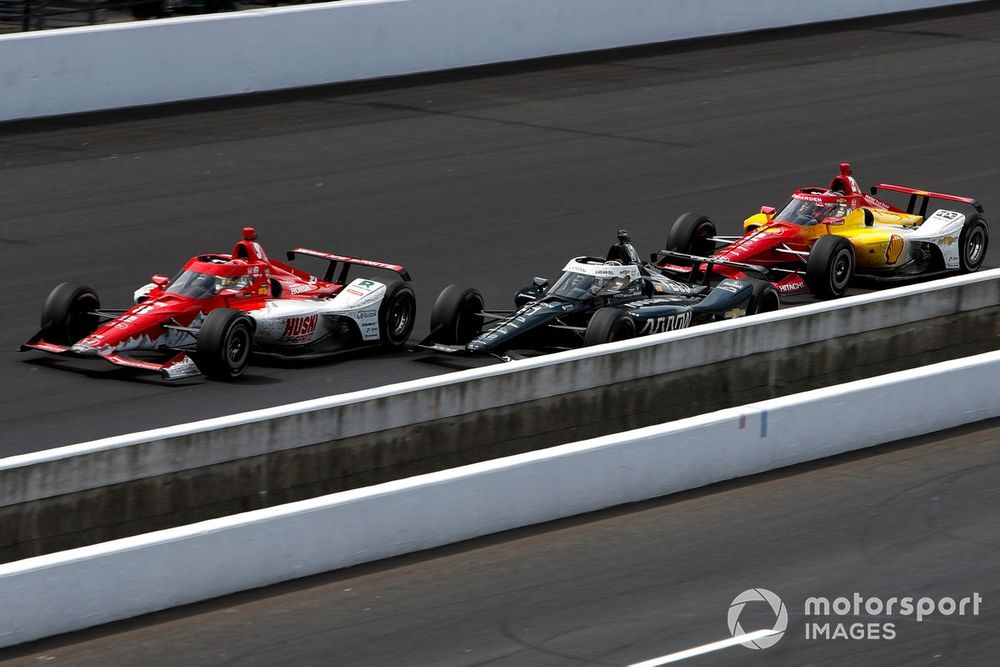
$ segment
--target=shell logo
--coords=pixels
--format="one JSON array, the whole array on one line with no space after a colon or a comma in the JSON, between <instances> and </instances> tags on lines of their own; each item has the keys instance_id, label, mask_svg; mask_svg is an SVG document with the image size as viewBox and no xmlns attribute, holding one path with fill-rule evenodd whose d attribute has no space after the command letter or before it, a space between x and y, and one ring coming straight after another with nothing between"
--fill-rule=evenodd
<instances>
[{"instance_id":1,"label":"shell logo","mask_svg":"<svg viewBox=\"0 0 1000 667\"><path fill-rule=\"evenodd\" d=\"M904 241L901 236L894 234L891 235L886 247L885 259L887 264L895 264L902 252L904 247Z\"/></svg>"}]
</instances>

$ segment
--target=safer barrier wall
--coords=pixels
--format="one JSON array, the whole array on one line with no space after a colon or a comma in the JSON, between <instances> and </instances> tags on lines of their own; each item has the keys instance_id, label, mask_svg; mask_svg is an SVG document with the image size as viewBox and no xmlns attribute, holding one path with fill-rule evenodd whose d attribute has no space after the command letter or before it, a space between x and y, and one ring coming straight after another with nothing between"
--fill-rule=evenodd
<instances>
[{"instance_id":1,"label":"safer barrier wall","mask_svg":"<svg viewBox=\"0 0 1000 667\"><path fill-rule=\"evenodd\" d=\"M0 566L0 607L6 614L0 627L1 647L244 590L469 539L474 537L654 497L986 419L1000 415L1000 351L736 408L675 422L286 505Z\"/></svg>"},{"instance_id":2,"label":"safer barrier wall","mask_svg":"<svg viewBox=\"0 0 1000 667\"><path fill-rule=\"evenodd\" d=\"M341 2L136 23L116 24L0 36L0 121L384 77L595 50L957 4L964 0L433 0L355 0Z\"/></svg>"},{"instance_id":3,"label":"safer barrier wall","mask_svg":"<svg viewBox=\"0 0 1000 667\"><path fill-rule=\"evenodd\" d=\"M11 560L254 509L643 426L996 348L1000 327L1000 269L982 273L715 324L630 341L447 375L0 460L0 556Z\"/></svg>"}]
</instances>

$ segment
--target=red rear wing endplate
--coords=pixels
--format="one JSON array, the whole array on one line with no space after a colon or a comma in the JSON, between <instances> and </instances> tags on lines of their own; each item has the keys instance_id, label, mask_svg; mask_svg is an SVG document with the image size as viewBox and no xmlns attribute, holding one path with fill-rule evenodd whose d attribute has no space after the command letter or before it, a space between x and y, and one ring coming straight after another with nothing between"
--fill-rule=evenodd
<instances>
[{"instance_id":1,"label":"red rear wing endplate","mask_svg":"<svg viewBox=\"0 0 1000 667\"><path fill-rule=\"evenodd\" d=\"M306 255L328 260L330 264L323 280L329 282L333 281L333 275L338 263L345 264L337 281L345 285L347 270L350 265L356 265L382 269L395 272L405 281L411 280L407 270L403 266L370 260L354 258L303 248L294 248L286 253L287 259L292 262L297 254Z\"/></svg>"},{"instance_id":2,"label":"red rear wing endplate","mask_svg":"<svg viewBox=\"0 0 1000 667\"><path fill-rule=\"evenodd\" d=\"M929 201L933 199L962 203L972 206L979 213L985 212L982 206L976 199L972 198L921 190L907 187L881 183L870 188L872 195L876 195L879 189L911 195L906 210L907 214L914 214L917 210L919 201L919 215L925 217Z\"/></svg>"}]
</instances>

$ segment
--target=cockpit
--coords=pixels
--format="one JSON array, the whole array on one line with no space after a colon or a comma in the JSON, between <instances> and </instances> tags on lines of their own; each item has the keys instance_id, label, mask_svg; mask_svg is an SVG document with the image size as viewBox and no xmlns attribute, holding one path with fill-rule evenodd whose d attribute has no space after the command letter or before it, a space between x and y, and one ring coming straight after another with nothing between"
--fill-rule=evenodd
<instances>
[{"instance_id":1,"label":"cockpit","mask_svg":"<svg viewBox=\"0 0 1000 667\"><path fill-rule=\"evenodd\" d=\"M594 296L610 296L640 291L638 280L640 276L638 267L631 265L622 265L618 262L602 263L589 261L585 263L577 259L564 266L562 275L546 293L551 295L573 300L584 300Z\"/></svg>"},{"instance_id":2,"label":"cockpit","mask_svg":"<svg viewBox=\"0 0 1000 667\"><path fill-rule=\"evenodd\" d=\"M171 279L165 292L196 298L206 298L219 293L224 290L246 290L252 283L252 277L246 274L234 276L226 276L216 275L189 270L183 270Z\"/></svg>"},{"instance_id":3,"label":"cockpit","mask_svg":"<svg viewBox=\"0 0 1000 667\"><path fill-rule=\"evenodd\" d=\"M793 198L773 217L776 221L792 223L803 226L808 226L821 223L825 220L832 218L845 218L851 210L846 203L836 202L838 203Z\"/></svg>"}]
</instances>

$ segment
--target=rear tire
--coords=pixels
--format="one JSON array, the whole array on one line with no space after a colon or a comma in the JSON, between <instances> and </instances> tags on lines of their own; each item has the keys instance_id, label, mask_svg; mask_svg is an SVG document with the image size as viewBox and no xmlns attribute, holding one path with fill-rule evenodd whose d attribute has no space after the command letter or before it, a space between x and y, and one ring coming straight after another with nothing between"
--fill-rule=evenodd
<instances>
[{"instance_id":1,"label":"rear tire","mask_svg":"<svg viewBox=\"0 0 1000 667\"><path fill-rule=\"evenodd\" d=\"M253 323L248 316L239 311L226 308L212 310L206 317L198 335L195 358L196 365L206 377L216 380L230 381L239 378L245 371L249 363L253 342Z\"/></svg>"},{"instance_id":2,"label":"rear tire","mask_svg":"<svg viewBox=\"0 0 1000 667\"><path fill-rule=\"evenodd\" d=\"M716 227L709 217L702 214L688 212L679 216L670 228L666 245L666 250L707 257L714 253L716 246L715 242L707 239L716 236ZM684 261L679 259L677 263L681 263Z\"/></svg>"},{"instance_id":3,"label":"rear tire","mask_svg":"<svg viewBox=\"0 0 1000 667\"><path fill-rule=\"evenodd\" d=\"M855 265L855 254L852 244L844 237L828 234L819 238L814 244L808 257L804 280L814 295L822 299L838 298L844 295L853 276Z\"/></svg>"},{"instance_id":4,"label":"rear tire","mask_svg":"<svg viewBox=\"0 0 1000 667\"><path fill-rule=\"evenodd\" d=\"M471 341L482 329L484 318L479 314L484 308L483 296L477 290L452 284L446 287L439 295L433 307L431 317L431 328L433 339L441 344L464 345Z\"/></svg>"},{"instance_id":5,"label":"rear tire","mask_svg":"<svg viewBox=\"0 0 1000 667\"><path fill-rule=\"evenodd\" d=\"M386 285L386 292L379 309L380 340L382 345L389 348L398 348L404 345L408 340L413 328L416 311L416 303L414 291L410 286L401 281L392 281Z\"/></svg>"},{"instance_id":6,"label":"rear tire","mask_svg":"<svg viewBox=\"0 0 1000 667\"><path fill-rule=\"evenodd\" d=\"M584 346L589 346L634 338L638 334L634 319L624 311L610 307L604 307L597 310L591 318L587 326L584 337Z\"/></svg>"},{"instance_id":7,"label":"rear tire","mask_svg":"<svg viewBox=\"0 0 1000 667\"><path fill-rule=\"evenodd\" d=\"M775 311L780 308L780 295L777 289L768 281L752 279L753 292L747 306L746 315L753 315L762 313Z\"/></svg>"},{"instance_id":8,"label":"rear tire","mask_svg":"<svg viewBox=\"0 0 1000 667\"><path fill-rule=\"evenodd\" d=\"M977 271L982 265L985 259L989 238L989 228L983 216L976 214L967 220L961 232L959 240L960 268L962 273L969 273Z\"/></svg>"},{"instance_id":9,"label":"rear tire","mask_svg":"<svg viewBox=\"0 0 1000 667\"><path fill-rule=\"evenodd\" d=\"M49 295L43 307L41 318L41 324L45 340L58 344L70 345L86 337L96 329L99 323L99 317L91 313L100 308L100 301L95 291L88 287L66 282L55 287Z\"/></svg>"}]
</instances>

